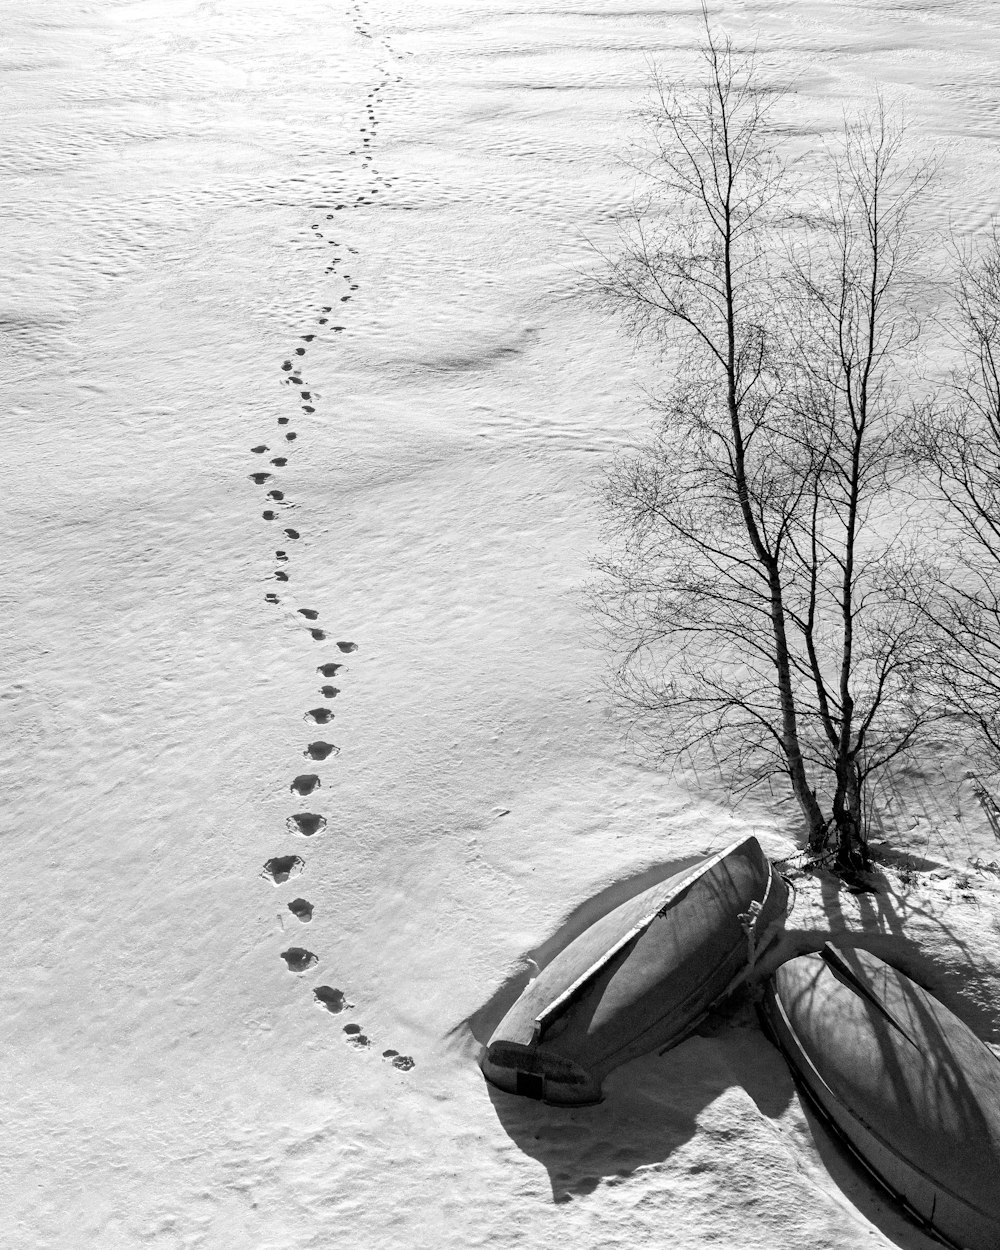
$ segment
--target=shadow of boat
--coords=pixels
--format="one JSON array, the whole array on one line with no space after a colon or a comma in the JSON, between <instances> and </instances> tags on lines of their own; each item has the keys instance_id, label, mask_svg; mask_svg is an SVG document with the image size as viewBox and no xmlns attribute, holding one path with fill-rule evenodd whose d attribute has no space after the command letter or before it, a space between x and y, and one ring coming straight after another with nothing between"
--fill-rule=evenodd
<instances>
[{"instance_id":1,"label":"shadow of boat","mask_svg":"<svg viewBox=\"0 0 1000 1250\"><path fill-rule=\"evenodd\" d=\"M753 1025L712 1039L694 1036L662 1055L654 1053L631 1061L606 1077L604 1101L583 1107L554 1106L513 1094L486 1083L490 1101L505 1132L522 1152L538 1161L547 1172L554 1202L563 1203L592 1192L604 1182L616 1183L647 1167L665 1162L698 1133L701 1114L728 1091L745 1089L761 1113L773 1119L785 1112L795 1090L783 1058Z\"/></svg>"}]
</instances>

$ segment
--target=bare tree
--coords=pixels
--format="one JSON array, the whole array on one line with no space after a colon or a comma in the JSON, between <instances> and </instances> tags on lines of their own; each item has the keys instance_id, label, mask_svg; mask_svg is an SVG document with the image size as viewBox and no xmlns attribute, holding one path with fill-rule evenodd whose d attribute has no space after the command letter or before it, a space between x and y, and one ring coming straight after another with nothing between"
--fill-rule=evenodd
<instances>
[{"instance_id":1,"label":"bare tree","mask_svg":"<svg viewBox=\"0 0 1000 1250\"><path fill-rule=\"evenodd\" d=\"M848 126L839 151L832 156L832 190L825 210L808 218L791 251L791 353L792 401L813 454L810 515L805 530L806 546L796 534L797 580L809 582L804 614L796 605L795 616L815 690L804 697L823 742L812 754L818 769L833 773L831 808L842 859L864 841L864 798L871 779L914 741L943 710L915 694L915 682L928 673L933 654L923 617L928 567L901 503L914 464L915 352L921 336L921 285L914 275L920 240L910 223L914 207L930 178L929 170L906 160L902 130L879 97L873 109Z\"/></svg>"},{"instance_id":2,"label":"bare tree","mask_svg":"<svg viewBox=\"0 0 1000 1250\"><path fill-rule=\"evenodd\" d=\"M957 249L957 275L952 336L961 358L949 381L947 402L934 408L922 425L923 449L934 475L940 500L944 502L943 530L948 561L934 595L926 600L924 608L938 636L937 695L972 733L969 745L983 747L989 764L1000 767L1000 229L996 222L982 246Z\"/></svg>"},{"instance_id":3,"label":"bare tree","mask_svg":"<svg viewBox=\"0 0 1000 1250\"><path fill-rule=\"evenodd\" d=\"M903 159L900 133L881 106L848 130L832 169L833 191L825 210L792 220L770 118L771 104L751 57L737 57L729 40L712 33L706 17L703 86L682 95L657 78L635 163L651 189L625 222L619 253L609 263L606 291L635 338L657 348L676 376L666 395L653 400L659 423L650 445L618 460L605 485L611 549L598 563L597 599L621 650L616 689L668 756L711 752L738 785L752 785L776 774L787 778L807 824L810 846L820 850L834 831L841 867L867 862L864 804L872 775L912 744L927 715L911 697L914 675L925 655L925 628L903 589L912 583L916 557L891 519L894 493L908 469L905 364L920 334L908 285L909 212L924 180Z\"/></svg>"}]
</instances>

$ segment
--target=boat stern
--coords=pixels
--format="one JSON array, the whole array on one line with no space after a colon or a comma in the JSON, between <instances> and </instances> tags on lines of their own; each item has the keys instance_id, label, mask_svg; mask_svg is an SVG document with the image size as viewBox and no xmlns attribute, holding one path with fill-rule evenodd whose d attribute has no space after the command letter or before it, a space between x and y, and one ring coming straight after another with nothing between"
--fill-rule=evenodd
<instances>
[{"instance_id":1,"label":"boat stern","mask_svg":"<svg viewBox=\"0 0 1000 1250\"><path fill-rule=\"evenodd\" d=\"M485 1077L493 1085L508 1092L533 1098L557 1105L585 1105L599 1102L602 1096L600 1082L580 1065L546 1048L498 1039L488 1046L480 1064Z\"/></svg>"}]
</instances>

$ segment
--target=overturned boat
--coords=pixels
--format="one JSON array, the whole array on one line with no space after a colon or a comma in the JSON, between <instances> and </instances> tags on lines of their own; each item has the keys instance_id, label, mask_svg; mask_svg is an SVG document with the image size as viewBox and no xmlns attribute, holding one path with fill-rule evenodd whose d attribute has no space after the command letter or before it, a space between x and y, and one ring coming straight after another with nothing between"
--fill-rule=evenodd
<instances>
[{"instance_id":1,"label":"overturned boat","mask_svg":"<svg viewBox=\"0 0 1000 1250\"><path fill-rule=\"evenodd\" d=\"M784 1053L807 1096L830 1127L866 1169L932 1236L957 1250L996 1250L1000 1243L1000 1060L954 1014L901 972L865 951L827 947L822 953L798 957L781 966L768 984L761 1010L766 1028Z\"/></svg>"},{"instance_id":2,"label":"overturned boat","mask_svg":"<svg viewBox=\"0 0 1000 1250\"><path fill-rule=\"evenodd\" d=\"M629 1060L657 1048L669 1048L687 1036L709 1009L745 978L754 960L781 928L787 908L787 886L752 836L636 896L600 919L559 953L527 987L493 1033L480 1064L488 1081L505 1090L557 1104L585 1104L601 1100L604 1075Z\"/></svg>"}]
</instances>

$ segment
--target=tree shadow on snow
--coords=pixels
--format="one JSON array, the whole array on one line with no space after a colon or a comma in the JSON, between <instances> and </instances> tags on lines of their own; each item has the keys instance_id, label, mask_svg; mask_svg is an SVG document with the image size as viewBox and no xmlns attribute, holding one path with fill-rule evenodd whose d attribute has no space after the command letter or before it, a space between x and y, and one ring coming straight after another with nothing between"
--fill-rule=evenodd
<instances>
[{"instance_id":1,"label":"tree shadow on snow","mask_svg":"<svg viewBox=\"0 0 1000 1250\"><path fill-rule=\"evenodd\" d=\"M828 928L786 929L776 947L771 949L758 966L758 977L766 977L780 964L800 954L820 951L827 941L838 947L863 949L894 966L934 996L986 1042L1000 1042L1000 1005L996 1000L996 978L977 951L918 895L899 891L888 877L878 871L870 874L873 891L852 895L858 910L857 919L846 916L843 905L844 884L828 872L817 873ZM933 952L919 936L922 930L942 940ZM949 951L947 959L942 958L942 951Z\"/></svg>"}]
</instances>

